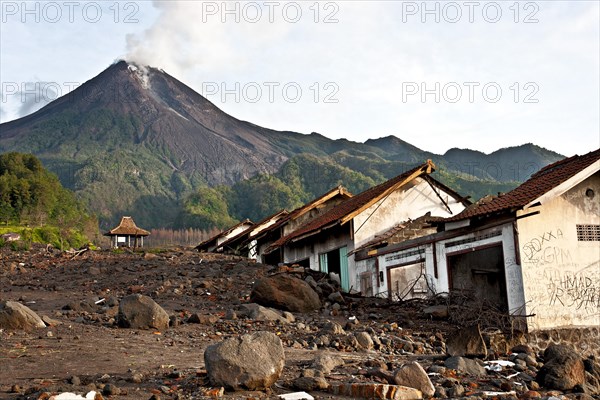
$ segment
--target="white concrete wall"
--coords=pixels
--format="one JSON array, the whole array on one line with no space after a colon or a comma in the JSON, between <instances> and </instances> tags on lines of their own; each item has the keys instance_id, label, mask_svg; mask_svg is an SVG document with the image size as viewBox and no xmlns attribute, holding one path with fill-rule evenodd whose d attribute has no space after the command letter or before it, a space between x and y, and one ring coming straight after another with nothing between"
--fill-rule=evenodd
<instances>
[{"instance_id":1,"label":"white concrete wall","mask_svg":"<svg viewBox=\"0 0 600 400\"><path fill-rule=\"evenodd\" d=\"M244 225L239 226L234 229L229 233L226 235L222 237L217 238L217 244L216 248L218 248L220 244L221 244L233 237L236 236L246 230L252 225L248 224L244 224Z\"/></svg>"},{"instance_id":2,"label":"white concrete wall","mask_svg":"<svg viewBox=\"0 0 600 400\"><path fill-rule=\"evenodd\" d=\"M457 214L465 208L447 193L440 191L440 195L447 203L452 211L451 214L427 182L420 178L418 178L376 203L354 218L354 241L357 248L368 241L372 240L375 235L383 233L401 222L417 218L424 215L428 212L433 216L447 217Z\"/></svg>"},{"instance_id":3,"label":"white concrete wall","mask_svg":"<svg viewBox=\"0 0 600 400\"><path fill-rule=\"evenodd\" d=\"M299 244L291 243L285 246L284 251L284 263L291 263L303 260L308 258L310 262L310 268L314 270L320 270L319 259L319 255L326 252L346 246L349 252L353 250L354 246L349 234L338 233L337 235L328 236L326 240L308 240L304 241ZM349 273L351 270L351 260L353 269L354 265L354 257L352 255L348 260ZM352 275L350 275L350 285L352 288Z\"/></svg>"},{"instance_id":4,"label":"white concrete wall","mask_svg":"<svg viewBox=\"0 0 600 400\"><path fill-rule=\"evenodd\" d=\"M539 209L540 214L518 220L519 242L523 274L525 296L528 300L527 312L536 316L528 320L531 330L565 326L600 325L600 241L577 241L576 224L600 224L600 173L597 173L566 192L543 205L519 213L525 214ZM595 194L594 199L586 196L586 189L592 189Z\"/></svg>"},{"instance_id":5,"label":"white concrete wall","mask_svg":"<svg viewBox=\"0 0 600 400\"><path fill-rule=\"evenodd\" d=\"M509 312L516 315L521 315L525 312L524 308L523 283L521 277L521 267L516 262L513 227L511 222L500 226L474 232L449 239L379 256L379 262L380 270L387 271L387 269L396 265L415 262L425 258L425 267L429 288L435 293L444 293L449 291L449 280L447 255L469 249L484 246L496 244L502 245L504 258L505 274ZM385 281L379 292L384 296L388 289L387 274L383 273ZM436 279L433 252L436 251L437 271ZM446 248L447 243L456 244ZM466 243L456 243L461 241L469 241Z\"/></svg>"}]
</instances>

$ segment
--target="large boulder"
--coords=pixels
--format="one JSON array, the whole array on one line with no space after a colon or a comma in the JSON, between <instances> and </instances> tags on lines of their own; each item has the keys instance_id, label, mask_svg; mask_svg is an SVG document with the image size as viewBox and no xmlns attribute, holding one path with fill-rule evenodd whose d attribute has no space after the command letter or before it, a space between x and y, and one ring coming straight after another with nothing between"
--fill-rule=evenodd
<instances>
[{"instance_id":1,"label":"large boulder","mask_svg":"<svg viewBox=\"0 0 600 400\"><path fill-rule=\"evenodd\" d=\"M486 357L487 355L487 348L478 325L460 329L450 336L446 342L446 351L449 356Z\"/></svg>"},{"instance_id":2,"label":"large boulder","mask_svg":"<svg viewBox=\"0 0 600 400\"><path fill-rule=\"evenodd\" d=\"M117 317L118 325L125 328L142 329L167 329L169 325L169 316L164 309L148 296L137 294L133 294L123 298L120 302L118 315Z\"/></svg>"},{"instance_id":3,"label":"large boulder","mask_svg":"<svg viewBox=\"0 0 600 400\"><path fill-rule=\"evenodd\" d=\"M284 352L282 343L278 336L269 332L255 332L257 333L227 339L217 344L207 347L204 354L204 359L210 383L214 386L222 386L229 390L262 390L268 388L274 384L282 373L284 365Z\"/></svg>"},{"instance_id":4,"label":"large boulder","mask_svg":"<svg viewBox=\"0 0 600 400\"><path fill-rule=\"evenodd\" d=\"M251 292L250 301L265 306L293 312L308 312L319 309L321 305L318 295L309 284L302 280L285 274L280 274L262 279L256 282Z\"/></svg>"},{"instance_id":5,"label":"large boulder","mask_svg":"<svg viewBox=\"0 0 600 400\"><path fill-rule=\"evenodd\" d=\"M2 301L0 304L0 327L6 329L14 329L31 330L35 328L42 328L46 327L45 323L42 320L36 313L26 306L14 301Z\"/></svg>"},{"instance_id":6,"label":"large boulder","mask_svg":"<svg viewBox=\"0 0 600 400\"><path fill-rule=\"evenodd\" d=\"M545 350L544 355L544 364L538 372L536 379L539 384L547 388L564 391L573 389L577 386L583 386L585 382L585 369L583 359L570 347L563 345L552 345Z\"/></svg>"},{"instance_id":7,"label":"large boulder","mask_svg":"<svg viewBox=\"0 0 600 400\"><path fill-rule=\"evenodd\" d=\"M424 397L432 397L435 393L435 388L426 372L420 364L416 362L410 362L403 365L394 373L394 382L398 385L414 388L420 390Z\"/></svg>"}]
</instances>

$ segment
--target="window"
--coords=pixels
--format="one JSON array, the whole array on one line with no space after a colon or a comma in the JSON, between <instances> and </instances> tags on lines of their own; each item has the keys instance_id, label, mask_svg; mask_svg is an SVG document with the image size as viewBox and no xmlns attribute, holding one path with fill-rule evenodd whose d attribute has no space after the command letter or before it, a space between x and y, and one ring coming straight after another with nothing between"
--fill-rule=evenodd
<instances>
[{"instance_id":1,"label":"window","mask_svg":"<svg viewBox=\"0 0 600 400\"><path fill-rule=\"evenodd\" d=\"M587 225L580 224L576 224L577 232L577 237L578 241L600 241L600 225L586 224Z\"/></svg>"}]
</instances>

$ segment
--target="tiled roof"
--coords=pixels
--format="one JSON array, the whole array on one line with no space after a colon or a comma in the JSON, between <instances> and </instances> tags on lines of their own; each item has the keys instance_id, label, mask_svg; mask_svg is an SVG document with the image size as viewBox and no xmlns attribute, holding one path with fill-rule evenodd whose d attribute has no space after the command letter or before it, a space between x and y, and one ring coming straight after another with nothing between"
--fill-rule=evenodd
<instances>
[{"instance_id":1,"label":"tiled roof","mask_svg":"<svg viewBox=\"0 0 600 400\"><path fill-rule=\"evenodd\" d=\"M227 229L222 231L208 239L202 242L195 247L195 249L201 249L205 247L207 247L213 242L217 243L216 242L219 238L227 236L230 233L239 227L243 225L249 225L253 226L253 222L248 219L244 219L246 220L242 221L235 225Z\"/></svg>"},{"instance_id":2,"label":"tiled roof","mask_svg":"<svg viewBox=\"0 0 600 400\"><path fill-rule=\"evenodd\" d=\"M433 162L429 161L428 162L412 169L379 185L373 187L345 201L287 235L281 238L272 244L267 251L271 251L279 247L284 245L294 239L316 232L333 224L342 224L346 218L352 216L355 212L367 207L376 202L390 193L402 184L406 183L407 179L429 173L433 171L434 167Z\"/></svg>"},{"instance_id":3,"label":"tiled roof","mask_svg":"<svg viewBox=\"0 0 600 400\"><path fill-rule=\"evenodd\" d=\"M551 164L543 168L534 174L524 183L508 193L499 196L487 201L481 201L466 209L455 216L446 219L447 222L457 221L466 219L504 212L514 211L525 206L566 181L575 175L599 160L600 160L600 149L581 156L576 155Z\"/></svg>"},{"instance_id":4,"label":"tiled roof","mask_svg":"<svg viewBox=\"0 0 600 400\"><path fill-rule=\"evenodd\" d=\"M132 217L127 216L123 216L118 226L114 228L108 232L104 234L105 236L124 235L147 236L151 233L147 231L136 226L135 222L133 221Z\"/></svg>"}]
</instances>

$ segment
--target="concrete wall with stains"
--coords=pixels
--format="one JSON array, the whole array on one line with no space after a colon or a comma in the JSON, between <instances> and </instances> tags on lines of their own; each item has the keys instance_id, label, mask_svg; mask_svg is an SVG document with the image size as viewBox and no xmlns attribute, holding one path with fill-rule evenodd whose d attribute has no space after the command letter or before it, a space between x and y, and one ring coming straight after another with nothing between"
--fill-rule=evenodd
<instances>
[{"instance_id":1,"label":"concrete wall with stains","mask_svg":"<svg viewBox=\"0 0 600 400\"><path fill-rule=\"evenodd\" d=\"M539 210L540 214L517 220L525 299L527 299L527 313L536 315L528 320L529 327L533 330L571 325L575 326L600 325L600 241L582 241L577 238L577 224L600 225L600 173L596 173L567 192L540 206L529 209L519 215Z\"/></svg>"},{"instance_id":2,"label":"concrete wall with stains","mask_svg":"<svg viewBox=\"0 0 600 400\"><path fill-rule=\"evenodd\" d=\"M425 179L417 178L400 189L393 192L386 198L382 199L358 215L354 219L354 238L355 246L358 247L370 240L376 235L385 232L402 222L420 217L429 212L434 216L447 217L458 214L465 207L448 194L437 189L444 200L449 206L452 212L451 214Z\"/></svg>"}]
</instances>

